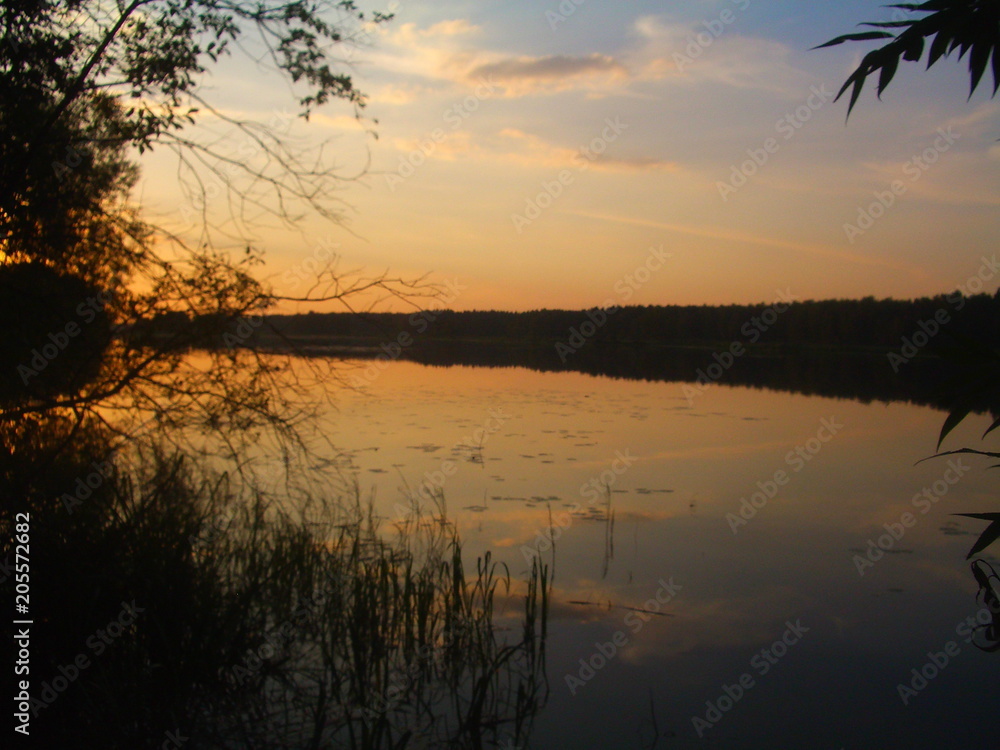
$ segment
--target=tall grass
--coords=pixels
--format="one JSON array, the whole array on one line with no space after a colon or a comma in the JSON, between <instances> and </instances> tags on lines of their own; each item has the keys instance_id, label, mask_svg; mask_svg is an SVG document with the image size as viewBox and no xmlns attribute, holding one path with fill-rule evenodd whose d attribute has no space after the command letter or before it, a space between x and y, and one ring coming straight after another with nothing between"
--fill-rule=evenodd
<instances>
[{"instance_id":1,"label":"tall grass","mask_svg":"<svg viewBox=\"0 0 1000 750\"><path fill-rule=\"evenodd\" d=\"M488 553L477 560L474 573L466 570L457 529L441 512L428 517L416 513L395 529L384 529L357 489L346 497L314 497L293 512L263 493L236 489L225 475L211 476L184 457L147 451L132 463L117 462L112 476L70 516L49 487L32 494L34 610L47 620L35 630L34 687L55 676L81 652L89 656L90 666L33 720L33 737L51 746L118 748L161 747L166 732L179 730L189 748L481 748L523 743L547 694L544 665L549 570L536 564L525 581L516 581ZM134 601L143 613L99 655L87 646L89 637L118 614L122 601ZM0 556L9 552L11 514L2 514ZM70 477L88 457L70 455L59 473Z\"/></svg>"}]
</instances>

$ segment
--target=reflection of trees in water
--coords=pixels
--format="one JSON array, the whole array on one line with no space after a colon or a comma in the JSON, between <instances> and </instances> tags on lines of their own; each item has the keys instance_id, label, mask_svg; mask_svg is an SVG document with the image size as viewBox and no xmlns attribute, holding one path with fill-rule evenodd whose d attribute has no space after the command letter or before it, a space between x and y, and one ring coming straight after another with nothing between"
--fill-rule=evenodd
<instances>
[{"instance_id":1,"label":"reflection of trees in water","mask_svg":"<svg viewBox=\"0 0 1000 750\"><path fill-rule=\"evenodd\" d=\"M905 402L945 409L950 407L961 388L954 378L957 369L933 358L915 359L895 374L883 354L834 352L803 348L777 349L762 353L749 353L739 358L714 382L720 385L742 386L825 397L850 399L862 402ZM714 363L712 348L700 347L604 346L595 344L580 349L566 362L562 362L551 346L532 346L503 343L449 342L426 341L403 351L400 358L434 366L526 367L540 371L575 372L621 379L687 383L697 385L698 373ZM312 340L303 353L311 357L340 356L363 359L385 357L374 343L371 348L340 348L335 341L323 346ZM992 403L984 394L975 407L981 409Z\"/></svg>"},{"instance_id":2,"label":"reflection of trees in water","mask_svg":"<svg viewBox=\"0 0 1000 750\"><path fill-rule=\"evenodd\" d=\"M455 529L443 518L414 518L392 536L379 532L377 520L356 500L346 506L317 499L290 513L262 494L236 488L225 476L201 472L193 460L144 448L129 462L107 456L108 433L95 424L55 418L4 424L0 476L4 495L0 559L13 559L13 514L30 512L32 633L31 654L32 737L43 746L122 748L161 747L168 731L190 738L192 747L489 747L524 739L545 696L544 654L547 572L536 566L520 591L487 556L467 575ZM4 581L5 601L13 601L13 576Z\"/></svg>"}]
</instances>

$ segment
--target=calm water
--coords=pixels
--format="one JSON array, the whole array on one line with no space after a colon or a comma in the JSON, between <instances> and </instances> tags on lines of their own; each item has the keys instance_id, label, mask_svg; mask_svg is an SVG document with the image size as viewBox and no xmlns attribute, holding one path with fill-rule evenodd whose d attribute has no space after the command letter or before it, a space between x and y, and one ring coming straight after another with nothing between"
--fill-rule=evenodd
<instances>
[{"instance_id":1,"label":"calm water","mask_svg":"<svg viewBox=\"0 0 1000 750\"><path fill-rule=\"evenodd\" d=\"M374 494L387 523L403 514L401 486L441 488L471 557L489 548L519 576L536 550L551 562L549 512L558 526L549 647L550 701L536 723L532 748L650 748L657 727L660 747L812 748L997 747L997 682L1000 654L981 653L969 640L981 602L965 556L985 523L950 514L1000 510L995 478L979 460L914 462L931 454L944 414L905 404L870 404L719 385L688 401L680 384L616 380L574 373L542 373L519 368L434 367L399 361L388 366L363 393L341 392L321 424L326 436L345 452L340 466ZM986 422L972 419L944 447L976 446ZM864 556L886 532L885 523L902 536L881 539L889 554ZM913 677L932 657L944 665L925 682Z\"/></svg>"}]
</instances>

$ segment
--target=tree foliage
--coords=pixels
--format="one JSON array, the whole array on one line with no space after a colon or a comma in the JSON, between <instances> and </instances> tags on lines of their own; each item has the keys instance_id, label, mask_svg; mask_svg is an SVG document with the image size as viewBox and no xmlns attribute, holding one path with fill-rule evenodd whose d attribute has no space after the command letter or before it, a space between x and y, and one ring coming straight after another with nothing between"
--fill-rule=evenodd
<instances>
[{"instance_id":1,"label":"tree foliage","mask_svg":"<svg viewBox=\"0 0 1000 750\"><path fill-rule=\"evenodd\" d=\"M197 193L205 168L221 176L237 212L250 203L292 223L304 209L337 219L329 200L339 176L321 159L307 158L264 124L229 115L206 100L199 86L214 64L233 52L253 50L290 82L301 117L337 100L359 114L366 101L335 55L364 24L385 22L390 17L377 13L369 19L350 1L303 0L13 0L0 9L0 247L0 314L6 322L37 320L6 354L0 399L0 415L10 419L56 410L108 420L108 414L152 414L167 428L192 424L238 430L263 423L282 429L292 421L293 382L279 385L276 360L245 348L211 348L197 364L188 353L224 338L244 339L239 330L283 297L257 277L262 254L244 230L245 247L236 258L214 246L209 235L188 243L146 220L131 196L138 176L137 156L150 149L172 148L182 161L179 173ZM433 294L433 286L378 275L353 282L341 279L332 263L320 275L309 300L345 300L365 290L406 297ZM64 377L74 364L61 342L69 336L78 345L95 318L103 321L114 337L99 336L99 367L88 362L87 377ZM255 158L232 154L225 143L198 141L191 125L222 122L253 141ZM200 324L166 332L156 323L166 316L181 316ZM47 278L41 287L28 280Z\"/></svg>"},{"instance_id":2,"label":"tree foliage","mask_svg":"<svg viewBox=\"0 0 1000 750\"><path fill-rule=\"evenodd\" d=\"M864 23L875 30L838 36L817 48L829 47L848 42L891 39L887 44L866 54L857 68L847 79L838 94L837 100L850 88L851 92L848 114L852 111L869 77L878 74L877 93L879 97L893 79L901 61L915 62L921 60L927 47L927 68L956 51L960 60L967 56L970 79L970 98L977 88L989 66L992 71L994 96L1000 88L1000 4L993 0L929 0L929 2L896 4L889 7L920 15L919 17L893 21Z\"/></svg>"}]
</instances>

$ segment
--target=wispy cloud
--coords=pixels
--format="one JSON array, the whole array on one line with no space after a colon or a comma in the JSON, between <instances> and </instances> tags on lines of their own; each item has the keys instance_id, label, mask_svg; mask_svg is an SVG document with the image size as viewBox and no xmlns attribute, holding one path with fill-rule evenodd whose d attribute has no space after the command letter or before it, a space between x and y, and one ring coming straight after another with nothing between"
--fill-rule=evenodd
<instances>
[{"instance_id":1,"label":"wispy cloud","mask_svg":"<svg viewBox=\"0 0 1000 750\"><path fill-rule=\"evenodd\" d=\"M869 267L880 267L910 273L919 278L926 277L926 271L914 265L894 260L849 252L822 244L791 241L775 237L761 236L746 232L721 228L665 222L593 212L579 211L572 211L571 214L593 219L647 227L716 240L730 241L739 245L749 245L806 254L833 260Z\"/></svg>"},{"instance_id":2,"label":"wispy cloud","mask_svg":"<svg viewBox=\"0 0 1000 750\"><path fill-rule=\"evenodd\" d=\"M673 84L694 85L710 82L738 88L757 89L783 93L798 89L806 76L790 64L792 50L785 44L772 40L746 36L740 32L740 16L735 14L731 24L722 24L719 35L709 33L703 23L675 22L663 16L647 15L635 20L632 27L634 42L624 60L636 73L636 80L658 80ZM704 21L715 21L715 17L708 13Z\"/></svg>"},{"instance_id":3,"label":"wispy cloud","mask_svg":"<svg viewBox=\"0 0 1000 750\"><path fill-rule=\"evenodd\" d=\"M627 80L631 76L625 66L611 56L596 53L584 56L552 55L535 57L525 56L501 58L479 64L466 73L466 77L472 80L483 78L500 83L508 97L542 93L551 93L581 88L600 88Z\"/></svg>"},{"instance_id":4,"label":"wispy cloud","mask_svg":"<svg viewBox=\"0 0 1000 750\"><path fill-rule=\"evenodd\" d=\"M616 157L603 154L584 161L581 157L581 149L555 145L538 136L512 128L506 128L498 134L509 146L505 149L497 149L497 156L505 161L514 161L529 167L578 168L585 162L590 168L600 171L624 172L647 171L675 171L679 169L677 163L646 157Z\"/></svg>"},{"instance_id":5,"label":"wispy cloud","mask_svg":"<svg viewBox=\"0 0 1000 750\"><path fill-rule=\"evenodd\" d=\"M449 134L427 152L426 158L447 161L488 161L508 166L512 164L527 168L542 168L554 170L585 168L601 172L674 172L681 169L675 162L648 157L620 157L592 154L590 158L582 156L582 146L576 148L554 144L536 135L514 128L507 128L491 136L474 138L470 133L462 131ZM406 152L420 149L419 139L394 139L391 144L400 151Z\"/></svg>"}]
</instances>

